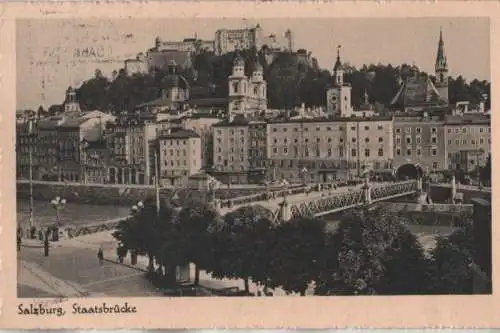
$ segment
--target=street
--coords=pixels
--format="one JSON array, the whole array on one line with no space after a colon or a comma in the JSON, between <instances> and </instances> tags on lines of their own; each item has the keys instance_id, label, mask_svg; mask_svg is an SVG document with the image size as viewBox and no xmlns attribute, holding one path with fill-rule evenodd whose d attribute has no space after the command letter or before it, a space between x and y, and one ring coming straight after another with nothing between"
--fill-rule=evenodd
<instances>
[{"instance_id":1,"label":"street","mask_svg":"<svg viewBox=\"0 0 500 333\"><path fill-rule=\"evenodd\" d=\"M62 285L68 290L72 287L77 295L84 296L131 296L161 296L145 277L143 271L106 261L100 266L97 256L97 252L93 249L69 246L51 248L49 257L43 256L43 249L22 247L21 251L18 257L18 291L20 297L58 297L58 292L63 294L59 296L76 296L74 295L64 295Z\"/></svg>"}]
</instances>

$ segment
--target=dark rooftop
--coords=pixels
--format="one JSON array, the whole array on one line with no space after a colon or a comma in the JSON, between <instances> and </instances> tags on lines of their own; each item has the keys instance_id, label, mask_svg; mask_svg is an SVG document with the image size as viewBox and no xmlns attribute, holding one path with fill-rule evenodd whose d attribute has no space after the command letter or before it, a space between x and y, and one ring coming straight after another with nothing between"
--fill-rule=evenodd
<instances>
[{"instance_id":1,"label":"dark rooftop","mask_svg":"<svg viewBox=\"0 0 500 333\"><path fill-rule=\"evenodd\" d=\"M182 129L174 131L173 131L169 134L165 134L160 136L159 139L179 139L196 138L200 138L200 137L195 131L187 129Z\"/></svg>"}]
</instances>

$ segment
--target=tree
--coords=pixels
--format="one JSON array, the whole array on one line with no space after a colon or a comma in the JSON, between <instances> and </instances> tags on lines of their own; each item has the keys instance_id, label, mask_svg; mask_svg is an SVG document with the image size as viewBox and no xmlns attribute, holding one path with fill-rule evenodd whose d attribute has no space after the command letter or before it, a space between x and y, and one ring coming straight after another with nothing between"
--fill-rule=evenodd
<instances>
[{"instance_id":1,"label":"tree","mask_svg":"<svg viewBox=\"0 0 500 333\"><path fill-rule=\"evenodd\" d=\"M244 280L245 286L245 292L249 293L249 279L255 275L262 275L261 272L266 254L264 245L260 240L267 235L272 227L271 222L272 213L264 207L255 205L241 207L225 215L222 221L214 225L212 229L211 246L211 255L213 259L210 260L211 266L206 268L214 276L218 278L240 278Z\"/></svg>"},{"instance_id":2,"label":"tree","mask_svg":"<svg viewBox=\"0 0 500 333\"><path fill-rule=\"evenodd\" d=\"M422 293L426 287L427 266L422 249L417 240L406 228L401 222L400 216L381 207L374 206L349 212L341 221L335 233L328 235L325 253L322 262L323 267L317 290L318 294L326 294L330 293L339 294L401 294ZM407 277L404 270L399 271L402 264L405 269L410 269L414 277Z\"/></svg>"},{"instance_id":3,"label":"tree","mask_svg":"<svg viewBox=\"0 0 500 333\"><path fill-rule=\"evenodd\" d=\"M432 250L433 275L432 292L439 294L473 294L473 289L472 279L473 277L473 254L474 236L472 227L472 223L466 223L447 237L438 237L436 247Z\"/></svg>"},{"instance_id":4,"label":"tree","mask_svg":"<svg viewBox=\"0 0 500 333\"><path fill-rule=\"evenodd\" d=\"M268 255L268 260L270 261L268 275L269 280L268 285L272 287L281 287L288 292L296 292L304 296L307 289L310 283L317 280L319 276L320 263L320 259L324 250L325 221L316 218L300 217L281 224L273 231L273 243Z\"/></svg>"},{"instance_id":5,"label":"tree","mask_svg":"<svg viewBox=\"0 0 500 333\"><path fill-rule=\"evenodd\" d=\"M209 266L207 252L209 252L208 247L210 246L208 230L211 225L216 222L218 215L217 211L205 201L193 200L186 204L179 213L178 217L180 233L180 236L183 240L185 248L187 260L195 264L195 279L194 284L198 286L199 282L200 267L205 267Z\"/></svg>"},{"instance_id":6,"label":"tree","mask_svg":"<svg viewBox=\"0 0 500 333\"><path fill-rule=\"evenodd\" d=\"M165 242L164 237L171 231L175 213L174 209L166 201L161 204L159 214L157 211L155 200L150 197L144 201L142 208L130 218L120 223L113 235L118 240L123 244L125 248L135 251L138 255L148 255L149 259L148 271L152 272L154 267L154 262L155 254L158 258L161 248Z\"/></svg>"},{"instance_id":7,"label":"tree","mask_svg":"<svg viewBox=\"0 0 500 333\"><path fill-rule=\"evenodd\" d=\"M491 183L491 154L489 154L487 160L486 165L480 169L480 179L482 183L486 185L490 185Z\"/></svg>"}]
</instances>

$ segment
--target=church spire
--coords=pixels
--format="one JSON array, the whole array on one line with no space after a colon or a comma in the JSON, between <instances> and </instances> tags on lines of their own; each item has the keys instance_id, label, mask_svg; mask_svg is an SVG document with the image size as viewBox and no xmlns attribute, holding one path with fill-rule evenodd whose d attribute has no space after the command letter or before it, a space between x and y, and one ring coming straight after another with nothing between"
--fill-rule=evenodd
<instances>
[{"instance_id":1,"label":"church spire","mask_svg":"<svg viewBox=\"0 0 500 333\"><path fill-rule=\"evenodd\" d=\"M341 69L342 65L340 58L340 53L341 45L338 45L337 48L337 56L336 61L334 67L334 71L337 71Z\"/></svg>"},{"instance_id":2,"label":"church spire","mask_svg":"<svg viewBox=\"0 0 500 333\"><path fill-rule=\"evenodd\" d=\"M337 48L337 57L333 70L334 71L335 83L338 86L342 86L343 84L343 75L342 64L340 58L340 53L341 45L338 45Z\"/></svg>"},{"instance_id":3,"label":"church spire","mask_svg":"<svg viewBox=\"0 0 500 333\"><path fill-rule=\"evenodd\" d=\"M443 32L441 28L440 30L440 35L439 39L435 66L436 74L441 73L439 72L447 71L448 67L447 65L447 61L444 50Z\"/></svg>"}]
</instances>

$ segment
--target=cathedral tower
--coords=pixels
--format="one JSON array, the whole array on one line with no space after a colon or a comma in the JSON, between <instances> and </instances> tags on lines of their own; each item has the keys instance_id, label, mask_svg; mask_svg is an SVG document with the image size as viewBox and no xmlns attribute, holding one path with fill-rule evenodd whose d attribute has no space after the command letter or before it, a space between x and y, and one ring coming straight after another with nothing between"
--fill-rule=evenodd
<instances>
[{"instance_id":1,"label":"cathedral tower","mask_svg":"<svg viewBox=\"0 0 500 333\"><path fill-rule=\"evenodd\" d=\"M444 49L444 44L442 31L441 29L438 45L436 60L435 65L435 69L436 81L435 86L439 93L442 99L448 102L448 66L446 57Z\"/></svg>"}]
</instances>

